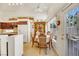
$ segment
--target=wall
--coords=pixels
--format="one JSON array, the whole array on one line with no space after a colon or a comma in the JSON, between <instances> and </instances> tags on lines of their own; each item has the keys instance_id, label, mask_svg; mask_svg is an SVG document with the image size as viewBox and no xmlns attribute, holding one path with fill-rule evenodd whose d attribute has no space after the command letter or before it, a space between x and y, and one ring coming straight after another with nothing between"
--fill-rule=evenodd
<instances>
[{"instance_id":1,"label":"wall","mask_svg":"<svg viewBox=\"0 0 79 59\"><path fill-rule=\"evenodd\" d=\"M67 52L67 42L65 32L65 18L64 18L66 13L70 10L78 6L79 6L79 4L72 4L72 5L68 7L68 8L63 11L62 10L57 14L60 18L61 24L57 31L57 38L56 47L57 49L56 50L59 56L60 55L68 55L66 54Z\"/></svg>"},{"instance_id":2,"label":"wall","mask_svg":"<svg viewBox=\"0 0 79 59\"><path fill-rule=\"evenodd\" d=\"M57 37L56 46L56 50L59 56L60 55L64 55L64 37L63 36L64 32L63 25L64 23L62 17L62 12L60 12L58 13L59 19L55 19L58 20L60 20L60 26L57 27L57 34L56 32Z\"/></svg>"},{"instance_id":3,"label":"wall","mask_svg":"<svg viewBox=\"0 0 79 59\"><path fill-rule=\"evenodd\" d=\"M78 6L79 6L79 4L71 4L71 6L70 6L64 10L62 11L61 9L57 14L59 17L59 19L61 23L59 27L57 29L57 40L55 45L56 47L56 51L58 54L59 55L63 55L61 56L66 55L68 54L66 54L67 50L67 42L65 32L65 18L64 17L67 12L72 9ZM47 25L48 31L50 31L50 24L52 21L52 20L48 22ZM57 18L56 20L58 20Z\"/></svg>"},{"instance_id":4,"label":"wall","mask_svg":"<svg viewBox=\"0 0 79 59\"><path fill-rule=\"evenodd\" d=\"M63 24L62 28L64 31L63 35L64 33L64 42L63 40L64 44L64 48L63 46L64 50L64 55L67 55L67 43L68 43L66 38L65 31L66 24L65 23L65 16L67 13L68 12L74 8L79 7L79 4L75 3L77 4L73 4L66 9L67 10L62 11L62 18L63 16L62 21L63 21L62 26Z\"/></svg>"},{"instance_id":5,"label":"wall","mask_svg":"<svg viewBox=\"0 0 79 59\"><path fill-rule=\"evenodd\" d=\"M67 55L67 41L65 33L65 18L64 18L67 12L76 7L79 6L79 4L72 4L72 5L68 7L68 8L63 11L60 11L58 14L60 17L61 24L59 29L58 27L58 32L57 30L58 34L57 38L58 37L57 41L58 39L57 43L56 47L57 45L57 51L59 55Z\"/></svg>"},{"instance_id":6,"label":"wall","mask_svg":"<svg viewBox=\"0 0 79 59\"><path fill-rule=\"evenodd\" d=\"M54 22L52 21L57 21L58 19L57 20L55 16L53 19L50 19L52 20L47 23L48 25L48 31L50 31L52 32L53 31L53 32L54 33L52 34L57 36L57 39L55 45L55 49L58 55L63 55L61 52L63 51L63 47L62 49L63 44L62 41L64 40L61 40L62 31L61 33L62 29L62 24L60 24L61 25L57 27L55 31L54 31L53 30L55 30L53 29L51 30L50 27L50 23ZM61 17L61 13L59 13L58 16ZM59 19L61 22L62 23L62 21L63 20Z\"/></svg>"},{"instance_id":7,"label":"wall","mask_svg":"<svg viewBox=\"0 0 79 59\"><path fill-rule=\"evenodd\" d=\"M47 26L47 31L51 31L50 24L51 23L56 20L56 17L52 18L48 23L47 21L46 28Z\"/></svg>"}]
</instances>

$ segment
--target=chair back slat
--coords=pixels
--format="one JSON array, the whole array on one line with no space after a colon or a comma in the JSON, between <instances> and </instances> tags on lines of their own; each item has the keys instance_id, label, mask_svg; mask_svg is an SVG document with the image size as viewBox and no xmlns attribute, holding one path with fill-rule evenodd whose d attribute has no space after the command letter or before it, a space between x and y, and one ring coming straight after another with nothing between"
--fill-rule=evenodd
<instances>
[{"instance_id":1,"label":"chair back slat","mask_svg":"<svg viewBox=\"0 0 79 59\"><path fill-rule=\"evenodd\" d=\"M39 47L43 48L47 47L46 40L46 35L42 34L40 35L39 36Z\"/></svg>"}]
</instances>

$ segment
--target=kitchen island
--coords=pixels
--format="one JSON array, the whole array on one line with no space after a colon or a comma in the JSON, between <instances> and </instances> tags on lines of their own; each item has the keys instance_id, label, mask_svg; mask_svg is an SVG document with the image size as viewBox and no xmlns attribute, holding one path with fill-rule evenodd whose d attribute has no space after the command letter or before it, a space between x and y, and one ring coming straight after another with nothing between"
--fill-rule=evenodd
<instances>
[{"instance_id":1,"label":"kitchen island","mask_svg":"<svg viewBox=\"0 0 79 59\"><path fill-rule=\"evenodd\" d=\"M11 32L9 33L0 33L0 35L9 35L7 36L13 35L17 35L17 33L15 32Z\"/></svg>"},{"instance_id":2,"label":"kitchen island","mask_svg":"<svg viewBox=\"0 0 79 59\"><path fill-rule=\"evenodd\" d=\"M12 33L3 33L1 34L0 35L0 43L4 42L2 43L4 44L0 44L0 46L1 50L0 48L1 53L6 53L2 55L9 56L19 56L23 55L23 35L22 34ZM6 36L6 37L5 38L5 36ZM5 39L5 40L4 41L4 39ZM5 51L2 51L3 50Z\"/></svg>"}]
</instances>

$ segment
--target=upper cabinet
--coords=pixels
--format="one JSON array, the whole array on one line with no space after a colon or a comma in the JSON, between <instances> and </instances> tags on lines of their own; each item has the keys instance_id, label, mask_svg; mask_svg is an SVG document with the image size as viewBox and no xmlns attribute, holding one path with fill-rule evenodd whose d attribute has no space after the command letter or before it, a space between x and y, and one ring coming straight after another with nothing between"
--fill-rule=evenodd
<instances>
[{"instance_id":1,"label":"upper cabinet","mask_svg":"<svg viewBox=\"0 0 79 59\"><path fill-rule=\"evenodd\" d=\"M12 23L1 23L1 29L13 29L14 25L13 27Z\"/></svg>"},{"instance_id":2,"label":"upper cabinet","mask_svg":"<svg viewBox=\"0 0 79 59\"><path fill-rule=\"evenodd\" d=\"M3 29L14 29L12 28L17 27L17 25L20 25L27 24L27 21L19 21L17 22L0 22L0 28Z\"/></svg>"}]
</instances>

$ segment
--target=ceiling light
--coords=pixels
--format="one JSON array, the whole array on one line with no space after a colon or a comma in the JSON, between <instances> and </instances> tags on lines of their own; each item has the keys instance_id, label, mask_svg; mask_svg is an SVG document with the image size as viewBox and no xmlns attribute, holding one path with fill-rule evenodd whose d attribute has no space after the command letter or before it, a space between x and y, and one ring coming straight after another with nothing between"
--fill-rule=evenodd
<instances>
[{"instance_id":1,"label":"ceiling light","mask_svg":"<svg viewBox=\"0 0 79 59\"><path fill-rule=\"evenodd\" d=\"M35 9L35 12L40 13L47 13L48 11L48 6L47 6L43 4L38 4Z\"/></svg>"}]
</instances>

